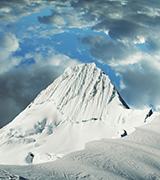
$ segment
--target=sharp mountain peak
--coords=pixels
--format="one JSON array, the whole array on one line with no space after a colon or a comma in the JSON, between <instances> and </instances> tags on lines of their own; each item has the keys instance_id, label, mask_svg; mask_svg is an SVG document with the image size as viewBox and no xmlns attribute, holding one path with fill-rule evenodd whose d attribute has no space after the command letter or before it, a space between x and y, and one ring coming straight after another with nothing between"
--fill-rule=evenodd
<instances>
[{"instance_id":1,"label":"sharp mountain peak","mask_svg":"<svg viewBox=\"0 0 160 180\"><path fill-rule=\"evenodd\" d=\"M98 68L96 67L95 63L91 63L87 64L82 64L67 68L62 75L38 95L30 105L23 111L9 124L0 130L0 164L25 164L46 162L55 160L71 152L83 149L87 142L104 138L108 138L123 137L134 131L136 127L143 124L149 116L147 116L149 110L135 110L129 109L128 105L126 104L112 84L108 76Z\"/></svg>"}]
</instances>

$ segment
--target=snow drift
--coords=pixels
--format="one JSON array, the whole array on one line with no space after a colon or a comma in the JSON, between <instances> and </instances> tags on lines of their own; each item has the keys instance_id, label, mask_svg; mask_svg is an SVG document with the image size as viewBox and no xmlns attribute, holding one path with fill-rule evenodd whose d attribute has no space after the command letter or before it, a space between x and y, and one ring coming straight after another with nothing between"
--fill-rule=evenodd
<instances>
[{"instance_id":1,"label":"snow drift","mask_svg":"<svg viewBox=\"0 0 160 180\"><path fill-rule=\"evenodd\" d=\"M56 160L71 152L83 149L86 143L93 140L97 140L105 138L120 138L125 136L134 131L135 127L142 125L148 120L152 113L152 110L133 110L129 108L110 81L107 75L106 75L93 63L89 64L83 64L68 68L66 71L49 86L38 95L32 103L23 111L9 124L0 130L0 164L34 164Z\"/></svg>"}]
</instances>

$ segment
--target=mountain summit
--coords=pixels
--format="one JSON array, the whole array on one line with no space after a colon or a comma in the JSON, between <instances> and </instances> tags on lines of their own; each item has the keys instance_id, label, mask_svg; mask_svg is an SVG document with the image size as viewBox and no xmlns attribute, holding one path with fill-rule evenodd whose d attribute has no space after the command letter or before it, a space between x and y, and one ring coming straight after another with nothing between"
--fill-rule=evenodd
<instances>
[{"instance_id":1,"label":"mountain summit","mask_svg":"<svg viewBox=\"0 0 160 180\"><path fill-rule=\"evenodd\" d=\"M151 114L150 110L131 110L121 97L115 88L111 83L109 77L97 67L93 62L89 64L83 64L67 68L63 74L37 96L34 101L9 124L0 130L0 164L28 164L32 163L34 164L51 161L55 160L71 152L83 149L86 143L93 140L98 140L104 138L118 138L123 137L134 131L135 127L142 125Z\"/></svg>"}]
</instances>

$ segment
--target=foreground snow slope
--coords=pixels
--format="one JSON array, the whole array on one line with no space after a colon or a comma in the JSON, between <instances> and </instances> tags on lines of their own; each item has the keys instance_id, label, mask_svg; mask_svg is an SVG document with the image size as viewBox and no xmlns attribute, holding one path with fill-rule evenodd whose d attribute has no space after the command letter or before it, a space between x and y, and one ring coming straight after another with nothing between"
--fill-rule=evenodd
<instances>
[{"instance_id":1,"label":"foreground snow slope","mask_svg":"<svg viewBox=\"0 0 160 180\"><path fill-rule=\"evenodd\" d=\"M134 180L160 180L160 133L159 129L160 125L160 114L154 113L151 118L151 122L139 127L131 134L120 139L108 139L96 141L91 142L87 143L85 149L81 151L74 152L58 160L53 162L36 165L24 166L8 166L0 165L0 177L5 177L5 174L2 172L8 172L6 176L7 177L12 174L18 175L30 180L36 179L43 180L43 179L48 180L61 180L66 179L73 180L77 179L96 180L104 179L105 180L119 180L123 179Z\"/></svg>"},{"instance_id":2,"label":"foreground snow slope","mask_svg":"<svg viewBox=\"0 0 160 180\"><path fill-rule=\"evenodd\" d=\"M34 164L56 160L71 152L83 149L86 143L93 140L97 140L105 138L116 138L122 137L134 131L136 127L141 125L150 120L147 117L152 113L148 114L150 110L131 110L122 99L106 75L93 63L89 64L84 64L69 68L49 86L39 94L33 102L9 124L0 130L0 164Z\"/></svg>"}]
</instances>

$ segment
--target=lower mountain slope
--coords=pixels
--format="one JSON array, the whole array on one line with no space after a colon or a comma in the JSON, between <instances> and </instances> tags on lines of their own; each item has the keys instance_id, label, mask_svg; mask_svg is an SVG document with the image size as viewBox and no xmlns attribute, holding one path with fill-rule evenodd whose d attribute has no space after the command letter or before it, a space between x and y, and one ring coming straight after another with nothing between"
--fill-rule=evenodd
<instances>
[{"instance_id":1,"label":"lower mountain slope","mask_svg":"<svg viewBox=\"0 0 160 180\"><path fill-rule=\"evenodd\" d=\"M145 123L150 121L152 112L151 110L133 110L129 108L110 81L107 75L106 75L93 63L89 64L83 64L66 69L66 71L49 86L39 94L31 104L23 111L9 124L0 130L0 164L24 164L36 164L56 160L74 151L84 149L86 143L95 140L117 138L123 137L133 132L135 128Z\"/></svg>"},{"instance_id":2,"label":"lower mountain slope","mask_svg":"<svg viewBox=\"0 0 160 180\"><path fill-rule=\"evenodd\" d=\"M84 150L79 151L71 153L60 159L56 161L47 163L27 166L0 165L0 177L4 177L8 178L8 176L23 177L23 179L36 180L34 179L44 180L42 179L49 180L54 179L67 180L65 179L72 180L78 179L77 180L83 179L88 180L96 180L100 179L115 180L115 179L122 180L128 179L129 180L137 180L141 179L148 180L160 180L160 133L159 129L160 125L160 114L154 113L152 117L150 122L138 127L134 132L123 138L119 139L105 139L91 142L87 143Z\"/></svg>"}]
</instances>

